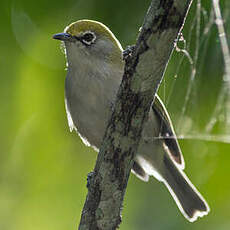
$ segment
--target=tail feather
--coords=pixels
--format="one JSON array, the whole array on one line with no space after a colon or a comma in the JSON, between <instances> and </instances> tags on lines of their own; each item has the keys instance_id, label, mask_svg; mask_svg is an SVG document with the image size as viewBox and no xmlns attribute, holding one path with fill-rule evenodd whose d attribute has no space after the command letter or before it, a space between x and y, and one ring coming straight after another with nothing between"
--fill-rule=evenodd
<instances>
[{"instance_id":1,"label":"tail feather","mask_svg":"<svg viewBox=\"0 0 230 230\"><path fill-rule=\"evenodd\" d=\"M163 174L162 176L162 180L165 184L171 194L176 202L180 210L185 217L191 222L195 221L198 217L203 217L201 216L207 215L210 210L208 205L204 199L194 186L189 180L182 170L179 170L168 156L169 155L165 155L164 160L165 169Z\"/></svg>"}]
</instances>

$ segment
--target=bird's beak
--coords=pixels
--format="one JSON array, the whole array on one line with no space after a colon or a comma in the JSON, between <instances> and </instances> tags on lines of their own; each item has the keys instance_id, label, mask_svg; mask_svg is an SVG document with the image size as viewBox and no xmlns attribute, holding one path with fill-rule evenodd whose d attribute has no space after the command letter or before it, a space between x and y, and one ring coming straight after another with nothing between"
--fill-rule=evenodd
<instances>
[{"instance_id":1,"label":"bird's beak","mask_svg":"<svg viewBox=\"0 0 230 230\"><path fill-rule=\"evenodd\" d=\"M67 33L60 33L53 35L53 39L55 39L63 41L67 41L71 42L76 41L76 38Z\"/></svg>"}]
</instances>

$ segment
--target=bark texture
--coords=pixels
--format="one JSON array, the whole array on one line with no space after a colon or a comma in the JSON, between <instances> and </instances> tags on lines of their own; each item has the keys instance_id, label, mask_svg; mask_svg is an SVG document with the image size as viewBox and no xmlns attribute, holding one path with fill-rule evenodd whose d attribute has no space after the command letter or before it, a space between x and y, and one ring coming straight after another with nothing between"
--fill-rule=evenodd
<instances>
[{"instance_id":1,"label":"bark texture","mask_svg":"<svg viewBox=\"0 0 230 230\"><path fill-rule=\"evenodd\" d=\"M150 107L164 74L169 59L182 27L192 0L152 0L146 15L135 46L126 51L125 58L126 65L124 71L123 79L118 92L116 102L106 130L94 170L88 177L88 192L82 213L79 230L110 230L117 229L121 221L121 211L123 200L134 158L141 136L142 128L144 123L147 118Z\"/></svg>"}]
</instances>

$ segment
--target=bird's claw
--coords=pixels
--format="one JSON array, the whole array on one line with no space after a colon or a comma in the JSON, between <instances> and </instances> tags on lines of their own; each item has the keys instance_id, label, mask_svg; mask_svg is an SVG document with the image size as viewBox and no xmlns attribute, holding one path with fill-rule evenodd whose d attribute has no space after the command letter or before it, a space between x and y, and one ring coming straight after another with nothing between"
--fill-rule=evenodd
<instances>
[{"instance_id":1,"label":"bird's claw","mask_svg":"<svg viewBox=\"0 0 230 230\"><path fill-rule=\"evenodd\" d=\"M130 45L132 46L127 46L127 47L123 52L123 60L127 60L127 58L131 57L133 52L135 48L135 45Z\"/></svg>"}]
</instances>

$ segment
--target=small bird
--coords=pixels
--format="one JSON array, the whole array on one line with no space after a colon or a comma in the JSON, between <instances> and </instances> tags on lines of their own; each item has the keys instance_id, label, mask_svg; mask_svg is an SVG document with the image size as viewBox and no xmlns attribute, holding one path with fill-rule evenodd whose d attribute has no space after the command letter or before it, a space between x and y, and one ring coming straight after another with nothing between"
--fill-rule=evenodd
<instances>
[{"instance_id":1,"label":"small bird","mask_svg":"<svg viewBox=\"0 0 230 230\"><path fill-rule=\"evenodd\" d=\"M124 67L123 54L123 50L121 45L112 32L106 26L99 22L91 20L79 20L66 27L63 33L54 34L53 38L64 42L68 69L67 76L65 80L65 102L69 127L71 131L75 129L85 144L92 147L98 152L106 127L107 121L119 87L122 79ZM143 128L142 136L134 162L132 172L138 177L144 181L149 181L149 176L153 176L160 181L164 183L174 199L181 213L191 222L195 221L199 217L207 215L210 209L207 203L188 178L183 171L184 167L184 160L168 112L157 94Z\"/></svg>"}]
</instances>

